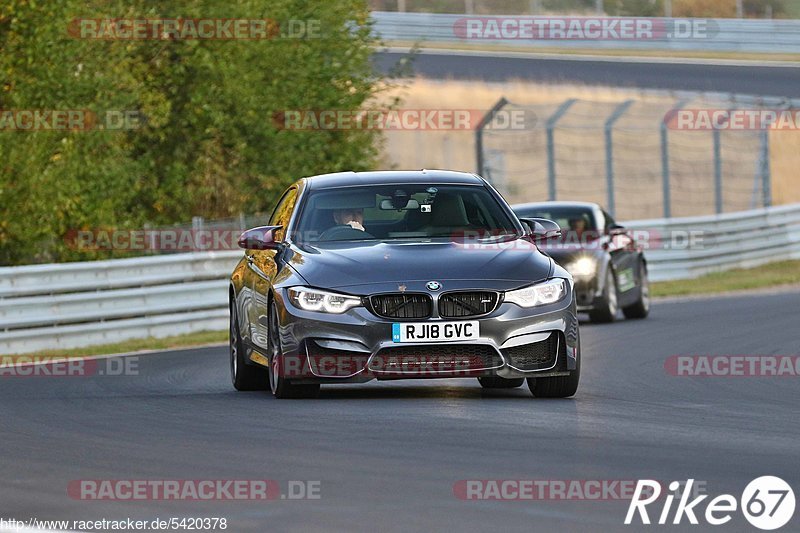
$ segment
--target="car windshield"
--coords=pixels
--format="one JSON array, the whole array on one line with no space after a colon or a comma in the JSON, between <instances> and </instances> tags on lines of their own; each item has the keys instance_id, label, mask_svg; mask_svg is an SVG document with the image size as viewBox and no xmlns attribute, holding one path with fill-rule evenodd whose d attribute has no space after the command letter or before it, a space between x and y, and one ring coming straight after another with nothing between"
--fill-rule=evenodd
<instances>
[{"instance_id":1,"label":"car windshield","mask_svg":"<svg viewBox=\"0 0 800 533\"><path fill-rule=\"evenodd\" d=\"M311 191L302 210L294 235L295 240L302 242L351 241L406 239L453 238L492 238L517 234L517 229L499 201L484 186L402 184L398 185L360 186Z\"/></svg>"},{"instance_id":2,"label":"car windshield","mask_svg":"<svg viewBox=\"0 0 800 533\"><path fill-rule=\"evenodd\" d=\"M543 207L521 210L516 213L523 218L545 218L553 221L560 226L563 232L574 231L596 231L597 227L592 210L587 207Z\"/></svg>"},{"instance_id":3,"label":"car windshield","mask_svg":"<svg viewBox=\"0 0 800 533\"><path fill-rule=\"evenodd\" d=\"M516 213L521 217L526 218L543 218L555 221L559 225L562 230L562 238L579 237L587 237L593 235L597 236L597 226L592 209L587 207L575 206L564 206L554 207L543 206L535 208L520 210Z\"/></svg>"}]
</instances>

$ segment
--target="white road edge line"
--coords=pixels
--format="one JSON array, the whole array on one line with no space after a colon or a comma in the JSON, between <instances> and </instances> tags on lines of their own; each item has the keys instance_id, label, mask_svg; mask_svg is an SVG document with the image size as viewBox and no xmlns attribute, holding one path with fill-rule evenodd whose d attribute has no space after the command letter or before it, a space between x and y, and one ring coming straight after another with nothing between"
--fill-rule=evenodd
<instances>
[{"instance_id":1,"label":"white road edge line","mask_svg":"<svg viewBox=\"0 0 800 533\"><path fill-rule=\"evenodd\" d=\"M625 56L573 54L567 53L561 54L514 51L499 51L458 49L418 48L419 53L430 55L455 56L468 56L498 58L514 58L587 62L631 63L638 64L677 64L715 66L768 67L781 68L800 68L800 62L796 61L719 59L674 57L640 56L633 55ZM412 49L408 47L389 46L379 50L391 53L407 53Z\"/></svg>"},{"instance_id":2,"label":"white road edge line","mask_svg":"<svg viewBox=\"0 0 800 533\"><path fill-rule=\"evenodd\" d=\"M738 290L719 293L692 294L677 296L662 296L653 298L653 303L682 303L703 300L710 300L754 296L771 296L800 293L800 286L795 284L790 284L763 288Z\"/></svg>"},{"instance_id":3,"label":"white road edge line","mask_svg":"<svg viewBox=\"0 0 800 533\"><path fill-rule=\"evenodd\" d=\"M181 351L227 346L227 343L223 342L162 349L148 349L136 351L88 356L63 356L58 358L30 361L12 365L12 367L18 366L23 367L27 366L50 365L64 363L77 360L85 361L106 359L120 357L126 357L157 354L158 355ZM8 357L14 358L39 357L36 353L15 354ZM6 533L1 528L0 533Z\"/></svg>"}]
</instances>

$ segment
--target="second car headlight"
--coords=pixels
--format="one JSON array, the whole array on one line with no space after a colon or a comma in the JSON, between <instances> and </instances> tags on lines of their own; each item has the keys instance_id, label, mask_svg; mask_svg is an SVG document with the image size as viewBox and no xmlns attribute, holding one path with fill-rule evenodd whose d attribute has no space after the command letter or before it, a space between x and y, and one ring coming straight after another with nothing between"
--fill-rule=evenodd
<instances>
[{"instance_id":1,"label":"second car headlight","mask_svg":"<svg viewBox=\"0 0 800 533\"><path fill-rule=\"evenodd\" d=\"M511 291L505 293L505 301L513 303L525 308L529 308L541 305L551 304L560 301L566 295L566 285L564 279L552 279L547 282Z\"/></svg>"},{"instance_id":2,"label":"second car headlight","mask_svg":"<svg viewBox=\"0 0 800 533\"><path fill-rule=\"evenodd\" d=\"M294 287L287 290L293 305L303 310L329 313L340 314L354 307L361 305L361 299L358 297L335 293L303 287Z\"/></svg>"},{"instance_id":3,"label":"second car headlight","mask_svg":"<svg viewBox=\"0 0 800 533\"><path fill-rule=\"evenodd\" d=\"M566 270L574 277L591 277L595 275L597 268L597 263L592 257L582 257L577 260L567 265Z\"/></svg>"}]
</instances>

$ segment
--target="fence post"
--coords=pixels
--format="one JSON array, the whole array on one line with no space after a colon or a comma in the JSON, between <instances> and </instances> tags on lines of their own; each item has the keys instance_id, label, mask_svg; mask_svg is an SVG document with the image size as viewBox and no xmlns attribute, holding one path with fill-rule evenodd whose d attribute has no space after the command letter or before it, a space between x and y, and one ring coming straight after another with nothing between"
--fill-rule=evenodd
<instances>
[{"instance_id":1,"label":"fence post","mask_svg":"<svg viewBox=\"0 0 800 533\"><path fill-rule=\"evenodd\" d=\"M143 227L147 241L146 248L146 252L149 254L154 254L156 250L156 232L152 230L152 226L149 222L145 222Z\"/></svg>"},{"instance_id":2,"label":"fence post","mask_svg":"<svg viewBox=\"0 0 800 533\"><path fill-rule=\"evenodd\" d=\"M548 119L546 124L547 140L548 170L548 200L552 201L556 200L556 181L555 158L554 135L554 130L557 123L575 102L577 102L577 99L569 99L561 104L554 114Z\"/></svg>"},{"instance_id":3,"label":"fence post","mask_svg":"<svg viewBox=\"0 0 800 533\"><path fill-rule=\"evenodd\" d=\"M671 199L670 176L668 137L668 124L674 115L686 105L687 100L681 100L667 113L660 126L661 134L662 177L663 210L664 218L671 218Z\"/></svg>"},{"instance_id":4,"label":"fence post","mask_svg":"<svg viewBox=\"0 0 800 533\"><path fill-rule=\"evenodd\" d=\"M198 216L194 216L192 219L192 251L197 251L196 244L198 240L198 236L203 229L204 221L202 217Z\"/></svg>"},{"instance_id":5,"label":"fence post","mask_svg":"<svg viewBox=\"0 0 800 533\"><path fill-rule=\"evenodd\" d=\"M713 132L714 154L714 178L715 200L715 210L717 214L721 214L723 211L722 180L721 140L721 131L716 127Z\"/></svg>"},{"instance_id":6,"label":"fence post","mask_svg":"<svg viewBox=\"0 0 800 533\"><path fill-rule=\"evenodd\" d=\"M714 153L714 178L715 200L715 210L716 214L722 214L724 209L722 165L721 144L721 128L715 127L713 131ZM729 116L737 108L734 106L728 108ZM736 96L732 95L732 100L735 105Z\"/></svg>"},{"instance_id":7,"label":"fence post","mask_svg":"<svg viewBox=\"0 0 800 533\"><path fill-rule=\"evenodd\" d=\"M485 175L485 162L483 138L484 129L493 119L499 111L509 103L505 97L502 97L487 113L481 120L476 127L476 148L477 170L477 174L485 178L491 182L490 177Z\"/></svg>"},{"instance_id":8,"label":"fence post","mask_svg":"<svg viewBox=\"0 0 800 533\"><path fill-rule=\"evenodd\" d=\"M627 100L618 106L607 120L605 124L606 165L607 189L607 210L612 216L616 216L615 209L614 163L613 156L613 129L614 125L624 114L634 102L633 100Z\"/></svg>"},{"instance_id":9,"label":"fence post","mask_svg":"<svg viewBox=\"0 0 800 533\"><path fill-rule=\"evenodd\" d=\"M761 133L761 171L762 185L763 207L769 207L772 205L771 182L770 144L769 134L770 130L765 128Z\"/></svg>"}]
</instances>

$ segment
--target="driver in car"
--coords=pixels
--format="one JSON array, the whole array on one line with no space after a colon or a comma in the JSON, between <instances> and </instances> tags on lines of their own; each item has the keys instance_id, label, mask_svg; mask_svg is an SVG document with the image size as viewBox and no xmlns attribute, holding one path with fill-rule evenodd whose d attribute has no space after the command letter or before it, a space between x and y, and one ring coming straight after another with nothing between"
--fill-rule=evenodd
<instances>
[{"instance_id":1,"label":"driver in car","mask_svg":"<svg viewBox=\"0 0 800 533\"><path fill-rule=\"evenodd\" d=\"M348 209L341 209L333 211L333 218L337 225L342 226L349 226L356 230L365 231L363 224L363 209L357 208L352 208Z\"/></svg>"},{"instance_id":2,"label":"driver in car","mask_svg":"<svg viewBox=\"0 0 800 533\"><path fill-rule=\"evenodd\" d=\"M580 243L583 237L586 232L587 226L586 220L583 218L573 218L569 220L570 232L576 239Z\"/></svg>"}]
</instances>

